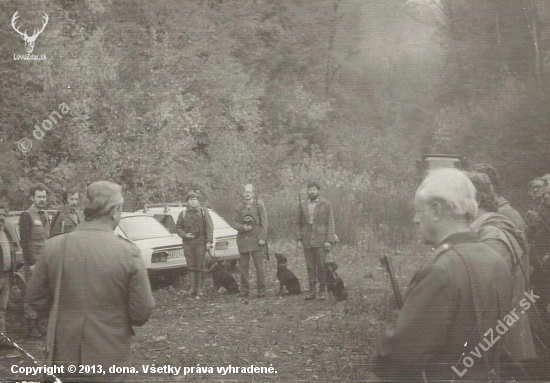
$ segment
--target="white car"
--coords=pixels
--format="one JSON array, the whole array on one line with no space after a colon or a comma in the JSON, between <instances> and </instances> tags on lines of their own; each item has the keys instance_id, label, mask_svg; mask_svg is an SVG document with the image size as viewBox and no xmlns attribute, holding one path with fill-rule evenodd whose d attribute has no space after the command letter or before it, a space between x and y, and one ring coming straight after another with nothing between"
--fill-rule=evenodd
<instances>
[{"instance_id":1,"label":"white car","mask_svg":"<svg viewBox=\"0 0 550 383\"><path fill-rule=\"evenodd\" d=\"M185 273L186 264L181 239L175 237L161 224L155 219L148 214L144 214L123 212L115 233L134 242L140 249L142 258L150 276L154 279L159 278L173 280Z\"/></svg>"},{"instance_id":2,"label":"white car","mask_svg":"<svg viewBox=\"0 0 550 383\"><path fill-rule=\"evenodd\" d=\"M232 261L233 263L240 258L236 240L238 232L229 225L224 219L211 209L207 209L212 219L214 228L213 237L213 248L211 252L216 261ZM185 212L186 208L186 204L178 203L168 203L164 204L153 204L145 205L144 209L137 212L148 214L153 217L165 226L175 237L179 239L181 244L181 239L176 232L176 222L181 211Z\"/></svg>"}]
</instances>

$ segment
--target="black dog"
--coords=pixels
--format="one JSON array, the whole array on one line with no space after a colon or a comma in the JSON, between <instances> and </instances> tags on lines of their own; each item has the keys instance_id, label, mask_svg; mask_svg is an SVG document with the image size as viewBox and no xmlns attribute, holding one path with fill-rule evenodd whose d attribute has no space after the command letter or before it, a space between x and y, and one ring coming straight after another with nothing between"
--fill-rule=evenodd
<instances>
[{"instance_id":1,"label":"black dog","mask_svg":"<svg viewBox=\"0 0 550 383\"><path fill-rule=\"evenodd\" d=\"M336 271L339 266L334 262L326 262L325 266L327 281L327 288L328 292L332 294L336 299L336 301L340 301L347 300L348 296L348 292L344 285L343 280L339 276Z\"/></svg>"},{"instance_id":2,"label":"black dog","mask_svg":"<svg viewBox=\"0 0 550 383\"><path fill-rule=\"evenodd\" d=\"M215 262L210 268L211 273L214 284L214 288L217 293L220 287L224 287L227 291L228 294L235 294L239 293L239 287L237 282L233 276L228 272L221 267Z\"/></svg>"},{"instance_id":3,"label":"black dog","mask_svg":"<svg viewBox=\"0 0 550 383\"><path fill-rule=\"evenodd\" d=\"M289 294L301 294L301 289L299 281L292 271L287 268L287 259L284 255L279 253L274 253L277 260L277 271L276 275L279 282L279 293L282 294L285 287Z\"/></svg>"}]
</instances>

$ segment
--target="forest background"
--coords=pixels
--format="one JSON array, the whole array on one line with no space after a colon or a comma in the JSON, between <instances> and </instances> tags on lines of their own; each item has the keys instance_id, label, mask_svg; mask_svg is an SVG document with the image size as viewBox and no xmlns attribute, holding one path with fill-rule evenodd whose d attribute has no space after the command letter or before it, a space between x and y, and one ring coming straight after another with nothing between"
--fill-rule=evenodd
<instances>
[{"instance_id":1,"label":"forest background","mask_svg":"<svg viewBox=\"0 0 550 383\"><path fill-rule=\"evenodd\" d=\"M550 2L543 0L194 0L179 1L111 0L0 0L0 202L15 210L28 209L30 185L42 181L51 191L50 206L60 205L63 188L84 187L95 180L108 179L123 185L126 211L137 210L146 202L181 201L189 190L199 190L207 204L229 219L242 183L253 182L268 207L271 238L286 239L292 234L291 224L299 193L310 179L320 181L323 195L333 202L338 235L344 243L355 244L378 238L390 245L411 241L412 200L418 179L415 163L426 152L455 153L467 156L471 162L489 162L500 171L504 195L521 211L527 210L526 185L531 178L550 172L550 107ZM16 61L13 56L25 53L23 41L10 25L16 10L21 31L40 27L44 12L50 17L47 27L37 39L33 54L46 54L47 61ZM63 102L71 108L39 141L31 134ZM32 141L32 149L24 154L18 148L18 141L26 137Z\"/></svg>"}]
</instances>

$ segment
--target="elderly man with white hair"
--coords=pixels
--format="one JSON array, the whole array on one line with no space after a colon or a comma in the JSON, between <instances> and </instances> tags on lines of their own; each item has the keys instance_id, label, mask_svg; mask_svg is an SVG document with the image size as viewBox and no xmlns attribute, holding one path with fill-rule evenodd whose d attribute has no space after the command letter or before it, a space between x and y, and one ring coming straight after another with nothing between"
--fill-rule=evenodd
<instances>
[{"instance_id":1,"label":"elderly man with white hair","mask_svg":"<svg viewBox=\"0 0 550 383\"><path fill-rule=\"evenodd\" d=\"M476 190L466 175L460 170L445 168L432 171L421 184L416 193L414 222L425 244L436 247L428 254L427 259L411 281L394 328L384 334L375 364L375 374L388 380L411 381L425 379L429 381L495 381L499 379L499 368L502 342L497 332L499 323L510 311L512 288L512 278L506 263L499 254L481 242L470 230L470 224L477 214Z\"/></svg>"},{"instance_id":2,"label":"elderly man with white hair","mask_svg":"<svg viewBox=\"0 0 550 383\"><path fill-rule=\"evenodd\" d=\"M123 200L120 185L105 181L93 182L87 189L84 201L85 221L78 225L71 233L58 235L46 241L28 288L31 305L37 309L51 308L47 342L47 362L59 367L63 365L64 371L58 377L81 381L101 381L122 380L125 376L109 374L110 366L125 366L131 353L131 340L134 333L132 326L141 326L147 322L155 306L146 270L138 246L114 233L121 216ZM85 374L69 374L68 365L89 366Z\"/></svg>"}]
</instances>

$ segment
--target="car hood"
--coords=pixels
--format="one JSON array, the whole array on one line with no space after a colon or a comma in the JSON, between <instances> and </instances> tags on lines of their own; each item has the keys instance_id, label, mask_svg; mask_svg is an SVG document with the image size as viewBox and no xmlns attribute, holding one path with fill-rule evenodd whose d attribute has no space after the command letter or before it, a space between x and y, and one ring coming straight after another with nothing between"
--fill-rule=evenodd
<instances>
[{"instance_id":1,"label":"car hood","mask_svg":"<svg viewBox=\"0 0 550 383\"><path fill-rule=\"evenodd\" d=\"M168 247L181 247L182 243L181 238L169 237L161 237L157 238L145 239L133 241L139 248L148 249Z\"/></svg>"},{"instance_id":2,"label":"car hood","mask_svg":"<svg viewBox=\"0 0 550 383\"><path fill-rule=\"evenodd\" d=\"M226 237L237 236L238 232L234 229L230 227L225 228L215 229L214 230L214 238Z\"/></svg>"}]
</instances>

